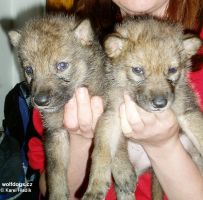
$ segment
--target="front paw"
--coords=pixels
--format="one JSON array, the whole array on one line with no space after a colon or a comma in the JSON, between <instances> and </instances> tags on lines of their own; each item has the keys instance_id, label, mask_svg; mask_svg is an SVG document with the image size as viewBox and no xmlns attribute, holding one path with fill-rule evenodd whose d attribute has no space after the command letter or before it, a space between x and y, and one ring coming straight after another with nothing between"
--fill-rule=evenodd
<instances>
[{"instance_id":1,"label":"front paw","mask_svg":"<svg viewBox=\"0 0 203 200\"><path fill-rule=\"evenodd\" d=\"M101 191L99 192L95 192L97 193L91 192L86 192L82 199L83 200L103 200L105 196L105 193Z\"/></svg>"},{"instance_id":2,"label":"front paw","mask_svg":"<svg viewBox=\"0 0 203 200\"><path fill-rule=\"evenodd\" d=\"M48 199L51 200L68 200L68 195L66 194L62 194L56 193L58 194L51 194Z\"/></svg>"},{"instance_id":3,"label":"front paw","mask_svg":"<svg viewBox=\"0 0 203 200\"><path fill-rule=\"evenodd\" d=\"M117 199L120 200L135 200L135 194L133 193L124 193L121 191L119 192L117 192Z\"/></svg>"},{"instance_id":4,"label":"front paw","mask_svg":"<svg viewBox=\"0 0 203 200\"><path fill-rule=\"evenodd\" d=\"M94 183L89 185L88 188L83 197L82 200L103 200L105 197L109 187L110 187L110 183L109 182L103 183L105 182L99 183L98 179L96 183L95 181Z\"/></svg>"},{"instance_id":5,"label":"front paw","mask_svg":"<svg viewBox=\"0 0 203 200\"><path fill-rule=\"evenodd\" d=\"M115 187L117 194L118 192L128 194L134 193L136 183L137 179L137 176L133 169L131 165L127 166L126 164L125 169L125 170L120 169L119 167L115 168L114 166L113 171L113 176L115 183Z\"/></svg>"}]
</instances>

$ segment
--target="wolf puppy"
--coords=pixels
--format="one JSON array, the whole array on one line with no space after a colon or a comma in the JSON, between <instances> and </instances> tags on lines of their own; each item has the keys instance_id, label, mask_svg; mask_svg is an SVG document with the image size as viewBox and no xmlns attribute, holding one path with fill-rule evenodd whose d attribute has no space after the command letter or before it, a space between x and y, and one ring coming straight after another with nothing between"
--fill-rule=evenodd
<instances>
[{"instance_id":1,"label":"wolf puppy","mask_svg":"<svg viewBox=\"0 0 203 200\"><path fill-rule=\"evenodd\" d=\"M89 21L85 20L80 23L73 17L50 16L29 21L19 32L11 31L9 34L12 43L18 50L18 54L24 70L27 81L30 85L31 89L31 100L33 105L40 110L46 130L45 135L45 146L49 199L52 200L64 200L68 199L67 182L67 171L69 147L69 137L63 125L64 104L73 96L75 89L81 86L87 86L92 95L102 95L105 85L104 61L104 55L99 44L95 39Z\"/></svg>"},{"instance_id":2,"label":"wolf puppy","mask_svg":"<svg viewBox=\"0 0 203 200\"><path fill-rule=\"evenodd\" d=\"M141 107L147 111L152 112L159 112L169 108L173 110L183 131L187 137L180 140L187 143L193 144L196 149L195 153L202 166L202 159L199 154L203 155L203 117L198 107L196 99L187 82L187 73L190 69L191 62L190 59L197 51L201 44L199 39L190 35L184 36L182 28L178 25L167 22L149 18L142 18L135 20L131 18L126 20L121 24L116 26L115 33L108 36L105 42L105 47L107 54L111 61L112 67L109 71L110 88L107 92L108 99L107 108L99 120L96 132L96 136L95 147L93 153L91 174L89 186L83 200L103 199L110 181L110 175L112 171L115 183L118 200L134 200L134 177L128 175L131 168L127 168L127 160L122 158L126 149L126 142L121 130L119 116L119 107L123 100L124 91L127 91L133 100ZM128 142L131 148L137 149L135 163L137 176L147 169L151 165L146 155L144 156L146 160L141 159L145 153L142 147L131 141ZM158 200L158 198L155 193L154 199ZM119 184L122 190L117 189ZM190 146L189 151L194 148ZM126 176L129 178L126 183Z\"/></svg>"}]
</instances>

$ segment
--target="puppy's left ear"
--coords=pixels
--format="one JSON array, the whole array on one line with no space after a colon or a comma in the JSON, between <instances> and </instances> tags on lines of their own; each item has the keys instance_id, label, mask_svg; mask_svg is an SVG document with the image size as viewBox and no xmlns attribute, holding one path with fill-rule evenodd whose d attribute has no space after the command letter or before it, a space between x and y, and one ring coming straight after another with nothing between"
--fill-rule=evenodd
<instances>
[{"instance_id":1,"label":"puppy's left ear","mask_svg":"<svg viewBox=\"0 0 203 200\"><path fill-rule=\"evenodd\" d=\"M185 34L184 37L183 42L184 48L186 52L189 55L187 56L191 56L195 55L202 44L202 42L199 38L194 35L190 34Z\"/></svg>"},{"instance_id":2,"label":"puppy's left ear","mask_svg":"<svg viewBox=\"0 0 203 200\"><path fill-rule=\"evenodd\" d=\"M85 46L86 45L91 45L94 39L94 32L91 25L90 21L87 19L84 20L78 25L74 31L75 35L75 36L81 43L81 44Z\"/></svg>"},{"instance_id":3,"label":"puppy's left ear","mask_svg":"<svg viewBox=\"0 0 203 200\"><path fill-rule=\"evenodd\" d=\"M115 33L108 35L104 42L105 51L110 58L115 58L119 56L124 50L126 45L125 45L126 43L125 38L123 38L120 34L116 33Z\"/></svg>"},{"instance_id":4,"label":"puppy's left ear","mask_svg":"<svg viewBox=\"0 0 203 200\"><path fill-rule=\"evenodd\" d=\"M9 33L8 33L11 43L14 47L17 47L19 44L19 42L21 38L21 34L19 32L15 31L9 31Z\"/></svg>"}]
</instances>

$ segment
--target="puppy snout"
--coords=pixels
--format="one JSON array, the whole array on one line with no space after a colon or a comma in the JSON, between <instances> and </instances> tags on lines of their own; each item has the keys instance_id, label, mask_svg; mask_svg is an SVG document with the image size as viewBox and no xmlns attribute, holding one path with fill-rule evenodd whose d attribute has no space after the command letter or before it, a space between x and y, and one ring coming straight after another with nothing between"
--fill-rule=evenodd
<instances>
[{"instance_id":1,"label":"puppy snout","mask_svg":"<svg viewBox=\"0 0 203 200\"><path fill-rule=\"evenodd\" d=\"M167 101L168 102L166 97L162 96L156 96L152 101L152 105L156 108L163 108L167 105Z\"/></svg>"},{"instance_id":2,"label":"puppy snout","mask_svg":"<svg viewBox=\"0 0 203 200\"><path fill-rule=\"evenodd\" d=\"M49 94L47 93L40 93L36 95L33 97L33 99L34 103L39 106L48 106L51 100L51 98Z\"/></svg>"}]
</instances>

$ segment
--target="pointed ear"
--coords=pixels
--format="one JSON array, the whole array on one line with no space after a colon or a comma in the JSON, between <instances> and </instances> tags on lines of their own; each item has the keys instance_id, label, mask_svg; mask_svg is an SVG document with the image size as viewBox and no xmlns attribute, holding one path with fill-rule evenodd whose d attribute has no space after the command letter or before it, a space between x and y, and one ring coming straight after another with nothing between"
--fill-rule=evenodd
<instances>
[{"instance_id":1,"label":"pointed ear","mask_svg":"<svg viewBox=\"0 0 203 200\"><path fill-rule=\"evenodd\" d=\"M90 21L87 19L84 20L78 25L74 31L75 35L75 36L81 43L81 44L85 46L86 45L91 45L94 39L94 34Z\"/></svg>"},{"instance_id":2,"label":"pointed ear","mask_svg":"<svg viewBox=\"0 0 203 200\"><path fill-rule=\"evenodd\" d=\"M202 44L201 40L197 37L194 35L190 34L186 34L184 37L183 43L184 47L184 48L189 56L191 56L195 55Z\"/></svg>"},{"instance_id":3,"label":"pointed ear","mask_svg":"<svg viewBox=\"0 0 203 200\"><path fill-rule=\"evenodd\" d=\"M14 47L17 47L21 38L21 34L19 32L15 31L9 31L9 33L8 33L11 43Z\"/></svg>"},{"instance_id":4,"label":"pointed ear","mask_svg":"<svg viewBox=\"0 0 203 200\"><path fill-rule=\"evenodd\" d=\"M116 34L112 34L108 36L107 37L104 43L104 47L106 52L109 57L114 58L120 55L120 54L123 50L126 42L124 38L120 37L120 35Z\"/></svg>"}]
</instances>

